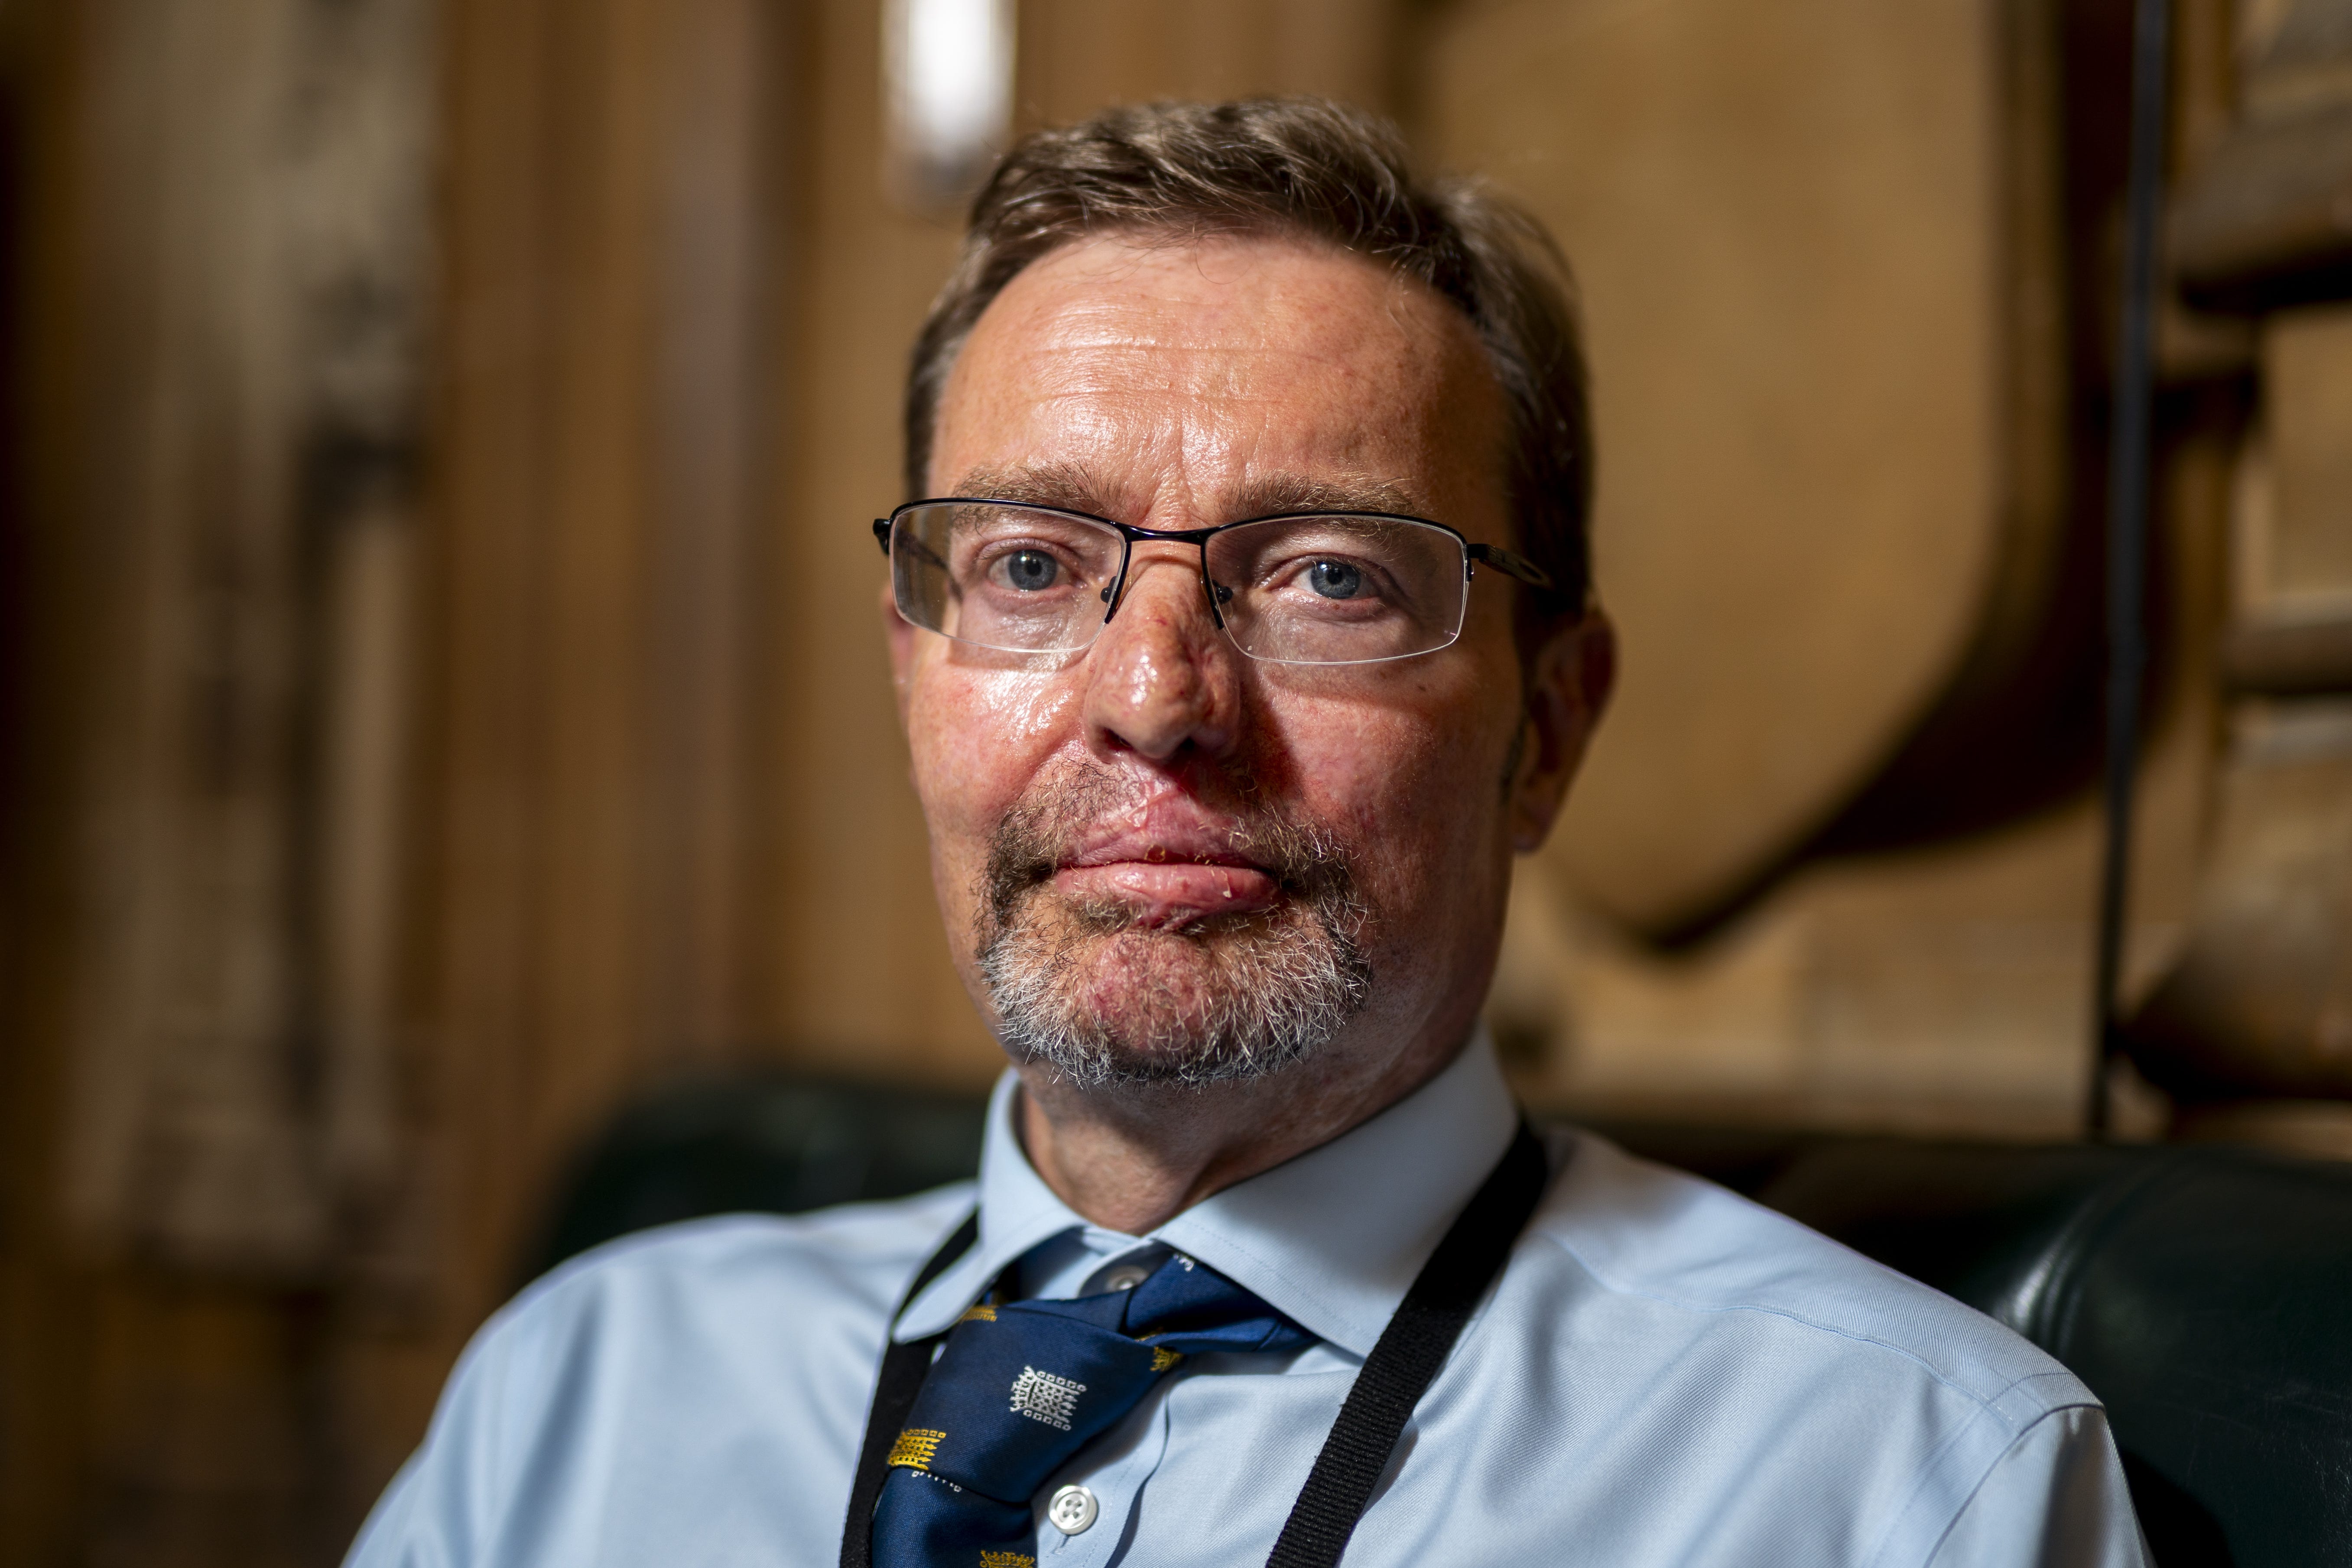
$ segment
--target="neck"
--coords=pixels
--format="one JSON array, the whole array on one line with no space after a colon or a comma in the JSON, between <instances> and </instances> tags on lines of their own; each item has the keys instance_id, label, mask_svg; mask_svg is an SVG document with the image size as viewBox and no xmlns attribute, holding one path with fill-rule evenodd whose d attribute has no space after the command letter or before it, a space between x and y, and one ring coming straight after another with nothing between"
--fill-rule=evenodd
<instances>
[{"instance_id":1,"label":"neck","mask_svg":"<svg viewBox=\"0 0 2352 1568\"><path fill-rule=\"evenodd\" d=\"M1196 1088L1153 1084L1081 1089L1042 1067L1023 1066L1018 1126L1032 1166L1064 1204L1093 1224L1129 1235L1143 1235L1212 1194L1331 1141L1409 1095L1450 1064L1468 1040L1467 1025L1426 1039L1379 1063L1354 1068L1314 1060L1265 1079Z\"/></svg>"}]
</instances>

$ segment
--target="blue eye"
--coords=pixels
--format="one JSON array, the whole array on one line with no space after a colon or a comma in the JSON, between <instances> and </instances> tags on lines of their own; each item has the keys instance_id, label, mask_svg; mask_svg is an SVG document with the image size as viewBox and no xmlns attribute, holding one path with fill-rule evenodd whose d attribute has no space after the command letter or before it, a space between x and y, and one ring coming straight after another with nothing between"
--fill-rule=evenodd
<instances>
[{"instance_id":1,"label":"blue eye","mask_svg":"<svg viewBox=\"0 0 2352 1568\"><path fill-rule=\"evenodd\" d=\"M1003 558L1003 568L1005 582L1013 588L1026 592L1039 591L1053 586L1060 575L1059 564L1052 555L1039 551L1022 549Z\"/></svg>"},{"instance_id":2,"label":"blue eye","mask_svg":"<svg viewBox=\"0 0 2352 1568\"><path fill-rule=\"evenodd\" d=\"M1348 599L1359 596L1363 590L1362 573L1357 566L1340 561L1318 561L1307 570L1307 580L1313 591L1322 596L1333 599Z\"/></svg>"}]
</instances>

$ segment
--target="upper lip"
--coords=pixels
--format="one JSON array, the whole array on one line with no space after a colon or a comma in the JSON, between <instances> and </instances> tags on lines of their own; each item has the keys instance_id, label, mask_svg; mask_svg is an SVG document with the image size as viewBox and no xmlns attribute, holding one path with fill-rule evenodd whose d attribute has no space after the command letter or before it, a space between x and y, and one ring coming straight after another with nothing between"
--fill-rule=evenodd
<instances>
[{"instance_id":1,"label":"upper lip","mask_svg":"<svg viewBox=\"0 0 2352 1568\"><path fill-rule=\"evenodd\" d=\"M1143 821L1106 826L1084 835L1060 862L1061 868L1090 868L1125 862L1177 862L1264 870L1260 864L1234 847L1234 827L1221 828L1188 811L1154 809L1146 812Z\"/></svg>"}]
</instances>

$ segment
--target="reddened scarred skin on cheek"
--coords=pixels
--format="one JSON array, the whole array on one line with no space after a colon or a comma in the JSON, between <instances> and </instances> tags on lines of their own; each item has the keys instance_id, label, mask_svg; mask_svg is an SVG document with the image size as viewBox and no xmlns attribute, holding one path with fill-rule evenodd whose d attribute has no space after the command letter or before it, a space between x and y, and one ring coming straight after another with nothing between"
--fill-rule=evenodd
<instances>
[{"instance_id":1,"label":"reddened scarred skin on cheek","mask_svg":"<svg viewBox=\"0 0 2352 1568\"><path fill-rule=\"evenodd\" d=\"M1571 629L1548 640L1523 672L1507 577L1483 573L1473 584L1462 637L1436 653L1368 666L1303 667L1252 660L1216 626L1192 544L1138 542L1117 609L1087 649L1046 658L995 654L910 627L883 604L898 700L951 952L982 1013L996 1021L976 963L990 844L1009 815L1070 772L1114 781L1121 819L1090 830L1099 853L1055 870L1046 894L1129 907L1140 929L1157 929L1205 897L1272 896L1238 866L1218 875L1199 863L1244 805L1276 811L1331 842L1352 870L1371 984L1361 1009L1330 1047L1295 1069L1213 1089L1088 1089L1024 1068L1024 1132L1041 1174L1083 1214L1139 1232L1209 1193L1335 1135L1418 1086L1452 1058L1472 1028L1496 960L1513 853L1541 841L1606 688L1606 630ZM1030 500L1160 530L1189 530L1300 507L1405 512L1445 522L1475 542L1509 543L1502 477L1503 397L1474 332L1435 293L1353 256L1291 238L1223 238L1196 243L1112 237L1068 247L1029 267L984 311L960 355L940 405L930 492ZM1103 1007L1144 1006L1108 973L1078 976Z\"/></svg>"}]
</instances>

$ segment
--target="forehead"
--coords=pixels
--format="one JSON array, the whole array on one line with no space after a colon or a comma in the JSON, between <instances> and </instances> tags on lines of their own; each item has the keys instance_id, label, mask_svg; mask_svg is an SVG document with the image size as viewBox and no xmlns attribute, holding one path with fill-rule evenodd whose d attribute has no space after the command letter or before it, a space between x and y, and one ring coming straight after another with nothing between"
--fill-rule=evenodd
<instances>
[{"instance_id":1,"label":"forehead","mask_svg":"<svg viewBox=\"0 0 2352 1568\"><path fill-rule=\"evenodd\" d=\"M953 369L941 401L930 480L936 489L961 489L960 479L1020 469L1087 474L1101 492L1088 509L1129 519L1182 508L1231 511L1246 495L1340 489L1380 494L1386 510L1422 510L1462 527L1497 501L1503 400L1482 346L1462 313L1418 281L1322 244L1285 237L1154 238L1108 236L1059 249L1019 274L982 315Z\"/></svg>"}]
</instances>

